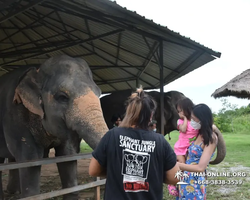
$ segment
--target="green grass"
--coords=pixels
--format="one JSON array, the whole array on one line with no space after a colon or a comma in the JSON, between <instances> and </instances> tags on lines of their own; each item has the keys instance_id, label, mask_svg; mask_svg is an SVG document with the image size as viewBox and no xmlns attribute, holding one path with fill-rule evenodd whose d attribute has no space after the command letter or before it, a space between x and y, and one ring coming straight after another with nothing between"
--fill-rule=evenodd
<instances>
[{"instance_id":1,"label":"green grass","mask_svg":"<svg viewBox=\"0 0 250 200\"><path fill-rule=\"evenodd\" d=\"M92 148L90 148L88 144L86 142L82 141L80 145L80 152L83 153L89 153L93 151Z\"/></svg>"}]
</instances>

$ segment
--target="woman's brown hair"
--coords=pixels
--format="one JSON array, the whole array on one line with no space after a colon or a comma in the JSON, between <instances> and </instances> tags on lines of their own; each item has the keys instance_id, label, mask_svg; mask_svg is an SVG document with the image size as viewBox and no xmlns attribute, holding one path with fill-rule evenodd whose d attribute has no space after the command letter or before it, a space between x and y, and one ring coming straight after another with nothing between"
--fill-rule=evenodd
<instances>
[{"instance_id":1,"label":"woman's brown hair","mask_svg":"<svg viewBox=\"0 0 250 200\"><path fill-rule=\"evenodd\" d=\"M155 111L157 106L156 103L151 96L146 94L142 88L143 87L139 87L136 92L132 93L127 102L126 114L119 127L128 127L126 128L133 127L148 130L148 125L150 121L152 115Z\"/></svg>"}]
</instances>

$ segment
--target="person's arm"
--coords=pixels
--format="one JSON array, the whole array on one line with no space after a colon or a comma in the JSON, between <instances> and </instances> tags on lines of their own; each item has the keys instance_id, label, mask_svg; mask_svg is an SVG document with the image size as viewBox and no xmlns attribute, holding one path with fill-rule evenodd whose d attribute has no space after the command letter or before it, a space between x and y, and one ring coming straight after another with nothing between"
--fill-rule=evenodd
<instances>
[{"instance_id":1,"label":"person's arm","mask_svg":"<svg viewBox=\"0 0 250 200\"><path fill-rule=\"evenodd\" d=\"M187 119L184 115L180 115L180 116L183 120L183 124L179 124L178 127L179 130L183 133L185 133L187 129L187 123L188 123Z\"/></svg>"},{"instance_id":2,"label":"person's arm","mask_svg":"<svg viewBox=\"0 0 250 200\"><path fill-rule=\"evenodd\" d=\"M104 176L106 175L107 161L107 150L109 141L112 131L108 131L102 138L101 140L95 149L92 153L93 157L90 162L89 169L89 175L95 177Z\"/></svg>"},{"instance_id":3,"label":"person's arm","mask_svg":"<svg viewBox=\"0 0 250 200\"><path fill-rule=\"evenodd\" d=\"M208 146L205 146L200 160L198 164L197 165L193 165L182 163L178 163L179 168L183 171L196 172L204 172L207 167L207 166L209 163L212 155L217 145L217 136L214 136L215 138L214 142L209 144Z\"/></svg>"},{"instance_id":4,"label":"person's arm","mask_svg":"<svg viewBox=\"0 0 250 200\"><path fill-rule=\"evenodd\" d=\"M93 156L90 162L89 169L89 175L95 177L105 177L106 175L106 171L99 163Z\"/></svg>"},{"instance_id":5,"label":"person's arm","mask_svg":"<svg viewBox=\"0 0 250 200\"><path fill-rule=\"evenodd\" d=\"M169 144L165 139L162 135L163 141L163 147L162 147L164 154L164 159L163 157L164 165L164 172L165 170L164 179L164 183L168 184L172 184L175 185L178 181L178 180L175 176L175 175L179 169L180 170L177 164L176 154L175 154L173 150Z\"/></svg>"},{"instance_id":6,"label":"person's arm","mask_svg":"<svg viewBox=\"0 0 250 200\"><path fill-rule=\"evenodd\" d=\"M164 183L174 185L176 185L178 181L179 181L175 175L176 175L177 171L181 170L180 169L178 165L176 164L173 168L165 172L165 178Z\"/></svg>"}]
</instances>

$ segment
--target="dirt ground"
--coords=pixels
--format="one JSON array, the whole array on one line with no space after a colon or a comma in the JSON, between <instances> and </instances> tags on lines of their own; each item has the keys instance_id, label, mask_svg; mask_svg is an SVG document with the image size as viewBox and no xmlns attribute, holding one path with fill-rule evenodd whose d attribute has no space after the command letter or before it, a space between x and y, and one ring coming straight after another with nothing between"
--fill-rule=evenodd
<instances>
[{"instance_id":1,"label":"dirt ground","mask_svg":"<svg viewBox=\"0 0 250 200\"><path fill-rule=\"evenodd\" d=\"M52 191L61 189L61 183L56 164L51 164L47 165L43 165L41 171L41 184L40 182L41 188L41 193L44 193ZM97 180L88 176L88 168L90 160L91 159L85 159L83 160L78 160L78 184L80 185ZM94 189L89 189L81 191L79 195L81 200L93 200L94 198ZM2 177L3 183L3 189L6 190L6 188L8 177L8 171L3 171ZM19 198L19 194L9 194L5 192L5 196L6 200L14 200ZM50 157L54 157L54 153L52 150L50 153ZM61 197L52 198L52 199L57 200L59 200L63 198ZM103 192L103 186L102 188L102 194Z\"/></svg>"}]
</instances>

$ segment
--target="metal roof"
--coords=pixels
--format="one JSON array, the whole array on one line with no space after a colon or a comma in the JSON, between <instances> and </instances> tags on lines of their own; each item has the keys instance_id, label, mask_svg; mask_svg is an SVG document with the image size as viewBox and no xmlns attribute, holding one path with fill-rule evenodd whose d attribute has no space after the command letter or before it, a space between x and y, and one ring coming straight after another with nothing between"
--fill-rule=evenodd
<instances>
[{"instance_id":1,"label":"metal roof","mask_svg":"<svg viewBox=\"0 0 250 200\"><path fill-rule=\"evenodd\" d=\"M213 60L221 54L173 31L141 16L120 6L114 2L107 0L56 0L52 1L44 0L0 0L0 75L1 75L19 66L30 65L39 65L52 56L62 54L66 54L73 57L80 57L86 60L92 69L93 75L95 81L104 93L134 88L136 87L136 82L138 79L140 83L146 89L154 89L160 87L159 50L160 42L163 41L163 69L164 85L167 84Z\"/></svg>"}]
</instances>

